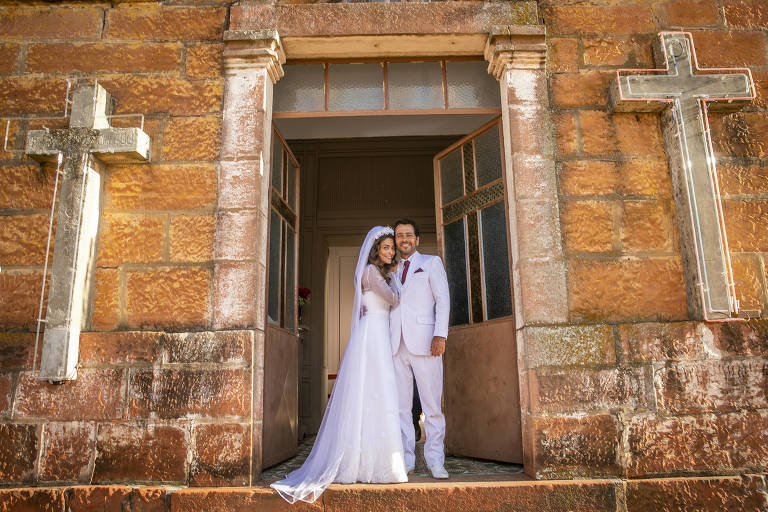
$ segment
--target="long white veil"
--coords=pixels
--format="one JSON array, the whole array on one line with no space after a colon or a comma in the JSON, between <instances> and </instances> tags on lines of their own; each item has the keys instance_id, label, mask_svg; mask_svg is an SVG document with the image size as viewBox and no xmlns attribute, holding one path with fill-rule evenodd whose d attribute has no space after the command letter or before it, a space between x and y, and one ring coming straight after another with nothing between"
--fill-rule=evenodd
<instances>
[{"instance_id":1,"label":"long white veil","mask_svg":"<svg viewBox=\"0 0 768 512\"><path fill-rule=\"evenodd\" d=\"M300 500L310 503L314 502L337 476L341 460L346 450L359 450L364 395L359 384L363 379L361 362L366 356L366 347L358 326L361 315L362 299L361 279L368 263L368 257L375 241L384 234L394 234L391 227L376 226L369 231L361 247L354 277L355 296L353 306L350 336L325 413L311 452L302 467L291 473L283 480L270 484L287 502L294 503Z\"/></svg>"}]
</instances>

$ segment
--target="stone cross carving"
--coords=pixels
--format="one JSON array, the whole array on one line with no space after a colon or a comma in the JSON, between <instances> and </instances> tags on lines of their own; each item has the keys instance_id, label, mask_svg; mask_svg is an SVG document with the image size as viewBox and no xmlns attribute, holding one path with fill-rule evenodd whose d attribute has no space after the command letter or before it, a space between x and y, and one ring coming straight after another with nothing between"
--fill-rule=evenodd
<instances>
[{"instance_id":1,"label":"stone cross carving","mask_svg":"<svg viewBox=\"0 0 768 512\"><path fill-rule=\"evenodd\" d=\"M94 250L100 213L100 174L104 162L114 163L143 161L148 158L151 144L149 136L139 128L112 128L109 119L113 105L111 96L98 84L79 84L73 91L69 129L35 130L28 132L25 153L39 161L60 160L62 174L44 334L39 378L54 381L76 379L80 330L85 319L94 258Z\"/></svg>"},{"instance_id":2,"label":"stone cross carving","mask_svg":"<svg viewBox=\"0 0 768 512\"><path fill-rule=\"evenodd\" d=\"M611 91L611 103L615 111L665 111L664 134L672 177L683 252L690 309L695 317L712 320L729 318L738 314L738 303L736 299L716 171L715 159L706 115L708 108L737 109L746 101L754 99L754 86L749 69L708 69L706 74L697 74L698 68L691 34L679 32L661 32L658 53L666 65L666 70L619 70Z\"/></svg>"}]
</instances>

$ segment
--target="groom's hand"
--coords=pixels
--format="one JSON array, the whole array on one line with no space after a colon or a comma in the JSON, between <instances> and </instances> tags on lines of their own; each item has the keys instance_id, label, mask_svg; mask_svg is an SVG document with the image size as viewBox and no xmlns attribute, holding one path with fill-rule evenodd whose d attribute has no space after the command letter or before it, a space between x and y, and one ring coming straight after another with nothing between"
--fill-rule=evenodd
<instances>
[{"instance_id":1,"label":"groom's hand","mask_svg":"<svg viewBox=\"0 0 768 512\"><path fill-rule=\"evenodd\" d=\"M440 356L445 353L446 345L446 339L442 337L438 336L434 336L432 340L431 347L431 356Z\"/></svg>"}]
</instances>

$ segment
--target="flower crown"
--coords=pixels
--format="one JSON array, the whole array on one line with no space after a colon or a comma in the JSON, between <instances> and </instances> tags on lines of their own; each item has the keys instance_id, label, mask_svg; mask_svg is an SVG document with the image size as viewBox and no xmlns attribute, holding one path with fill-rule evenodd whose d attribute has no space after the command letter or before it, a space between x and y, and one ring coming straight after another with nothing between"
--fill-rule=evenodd
<instances>
[{"instance_id":1,"label":"flower crown","mask_svg":"<svg viewBox=\"0 0 768 512\"><path fill-rule=\"evenodd\" d=\"M394 232L393 228L389 226L386 226L381 229L375 232L374 236L374 240L378 240L380 238L385 235L390 235L394 236Z\"/></svg>"}]
</instances>

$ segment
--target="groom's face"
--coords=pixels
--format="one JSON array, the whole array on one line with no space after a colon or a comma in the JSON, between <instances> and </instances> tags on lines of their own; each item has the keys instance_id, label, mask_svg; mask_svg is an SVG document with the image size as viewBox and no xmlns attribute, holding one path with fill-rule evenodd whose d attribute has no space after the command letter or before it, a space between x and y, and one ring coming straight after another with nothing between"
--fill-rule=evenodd
<instances>
[{"instance_id":1,"label":"groom's face","mask_svg":"<svg viewBox=\"0 0 768 512\"><path fill-rule=\"evenodd\" d=\"M415 251L419 244L419 238L415 234L414 226L407 224L399 224L395 230L395 239L398 251L400 252L401 257L408 258Z\"/></svg>"}]
</instances>

